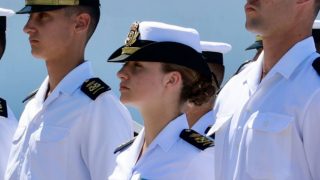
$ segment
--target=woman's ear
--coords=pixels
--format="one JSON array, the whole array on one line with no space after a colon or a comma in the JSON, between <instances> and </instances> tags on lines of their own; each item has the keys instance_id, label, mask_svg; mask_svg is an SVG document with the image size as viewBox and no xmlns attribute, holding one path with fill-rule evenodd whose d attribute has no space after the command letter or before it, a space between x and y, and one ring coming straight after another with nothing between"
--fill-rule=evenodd
<instances>
[{"instance_id":1,"label":"woman's ear","mask_svg":"<svg viewBox=\"0 0 320 180\"><path fill-rule=\"evenodd\" d=\"M165 87L173 87L178 85L182 82L182 78L180 73L176 71L172 71L174 72L170 72L165 75L164 79L164 83Z\"/></svg>"},{"instance_id":2,"label":"woman's ear","mask_svg":"<svg viewBox=\"0 0 320 180\"><path fill-rule=\"evenodd\" d=\"M76 20L75 31L78 32L88 31L90 25L91 19L90 15L86 13L82 13L76 16Z\"/></svg>"}]
</instances>

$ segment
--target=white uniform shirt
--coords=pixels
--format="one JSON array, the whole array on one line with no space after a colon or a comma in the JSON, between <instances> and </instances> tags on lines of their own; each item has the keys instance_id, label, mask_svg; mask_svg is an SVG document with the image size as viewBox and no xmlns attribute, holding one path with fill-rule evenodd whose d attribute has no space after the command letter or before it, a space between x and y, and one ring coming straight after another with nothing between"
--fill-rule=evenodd
<instances>
[{"instance_id":1,"label":"white uniform shirt","mask_svg":"<svg viewBox=\"0 0 320 180\"><path fill-rule=\"evenodd\" d=\"M8 117L7 118L2 116L0 116L0 160L0 180L3 180L4 178L4 174L7 166L7 162L9 157L10 150L12 142L12 138L16 129L18 122L9 107L7 106Z\"/></svg>"},{"instance_id":2,"label":"white uniform shirt","mask_svg":"<svg viewBox=\"0 0 320 180\"><path fill-rule=\"evenodd\" d=\"M206 150L202 151L180 138L179 136L182 130L188 128L188 124L185 115L181 115L166 126L158 135L149 146L145 153L137 160L144 142L144 128L139 134L131 146L119 154L117 158L117 166L113 173L109 178L111 180L126 180L133 179L131 180L146 179L182 179L180 180L188 179L192 180L199 179L214 179L213 170L214 172L213 163L213 154L212 152L213 148L207 148Z\"/></svg>"},{"instance_id":3,"label":"white uniform shirt","mask_svg":"<svg viewBox=\"0 0 320 180\"><path fill-rule=\"evenodd\" d=\"M203 135L207 134L205 132L207 129L208 128L214 124L213 114L213 110L210 111L205 114L193 125L191 129L192 129L201 134Z\"/></svg>"},{"instance_id":4,"label":"white uniform shirt","mask_svg":"<svg viewBox=\"0 0 320 180\"><path fill-rule=\"evenodd\" d=\"M124 107L110 90L100 95L97 99L93 100L81 91L80 88L84 81L92 77L91 67L89 62L84 62L72 71L63 79L45 101L44 99L48 85L48 77L42 84L35 97L28 102L20 119L19 125L13 140L13 144L6 173L6 179L15 180L90 180L88 179L97 180L106 179L111 173L115 166L115 156L112 151L122 142L132 138L131 118L129 113L125 107Z\"/></svg>"},{"instance_id":5,"label":"white uniform shirt","mask_svg":"<svg viewBox=\"0 0 320 180\"><path fill-rule=\"evenodd\" d=\"M231 79L219 94L214 111L215 124L211 129L208 134L216 131L215 146L216 179L223 180L227 179L246 180L256 179L275 180L303 180L320 179L320 77L312 66L314 59L319 56L316 52L312 36L298 43L287 52L260 83L260 79L262 67L263 53L258 60L250 65L238 75Z\"/></svg>"}]
</instances>

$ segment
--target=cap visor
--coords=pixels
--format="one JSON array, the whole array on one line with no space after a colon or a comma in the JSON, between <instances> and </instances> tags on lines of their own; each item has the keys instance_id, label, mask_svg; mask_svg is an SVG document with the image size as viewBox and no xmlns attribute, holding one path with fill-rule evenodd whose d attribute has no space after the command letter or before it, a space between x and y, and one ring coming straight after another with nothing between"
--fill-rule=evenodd
<instances>
[{"instance_id":1,"label":"cap visor","mask_svg":"<svg viewBox=\"0 0 320 180\"><path fill-rule=\"evenodd\" d=\"M107 59L109 60L106 62L110 62L121 63L126 62L126 60L130 55L127 54L123 54L121 55L111 59Z\"/></svg>"},{"instance_id":2,"label":"cap visor","mask_svg":"<svg viewBox=\"0 0 320 180\"><path fill-rule=\"evenodd\" d=\"M31 13L38 12L48 11L55 10L65 7L66 6L55 6L39 5L34 5L30 6L26 6L19 11L16 12L16 14L27 14Z\"/></svg>"},{"instance_id":3,"label":"cap visor","mask_svg":"<svg viewBox=\"0 0 320 180\"><path fill-rule=\"evenodd\" d=\"M253 44L245 49L245 50L249 50L263 48L262 42L260 41L254 43Z\"/></svg>"}]
</instances>

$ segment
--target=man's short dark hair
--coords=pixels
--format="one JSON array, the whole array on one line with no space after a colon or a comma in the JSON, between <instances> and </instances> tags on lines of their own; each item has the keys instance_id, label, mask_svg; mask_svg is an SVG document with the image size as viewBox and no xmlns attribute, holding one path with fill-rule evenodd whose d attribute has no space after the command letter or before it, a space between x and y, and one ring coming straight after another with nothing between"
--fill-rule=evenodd
<instances>
[{"instance_id":1,"label":"man's short dark hair","mask_svg":"<svg viewBox=\"0 0 320 180\"><path fill-rule=\"evenodd\" d=\"M65 7L65 11L67 15L77 14L82 13L86 13L90 15L91 19L91 21L89 27L87 42L88 42L91 37L95 31L100 19L100 7L98 6L93 6L95 7L89 6L71 6L66 8Z\"/></svg>"}]
</instances>

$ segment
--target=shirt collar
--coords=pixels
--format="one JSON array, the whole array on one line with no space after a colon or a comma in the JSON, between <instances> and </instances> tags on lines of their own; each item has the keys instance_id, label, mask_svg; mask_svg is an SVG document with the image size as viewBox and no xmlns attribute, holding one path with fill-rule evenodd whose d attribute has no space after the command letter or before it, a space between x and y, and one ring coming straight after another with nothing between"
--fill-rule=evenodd
<instances>
[{"instance_id":1,"label":"shirt collar","mask_svg":"<svg viewBox=\"0 0 320 180\"><path fill-rule=\"evenodd\" d=\"M251 93L253 93L257 88L259 84L262 71L262 64L264 55L264 51L262 51L258 58L255 62L252 62L253 64L247 67L251 69L249 69L245 72L240 75L245 76L243 79L244 80L243 82L244 84L248 84L248 87ZM244 72L246 70L245 68Z\"/></svg>"},{"instance_id":2,"label":"shirt collar","mask_svg":"<svg viewBox=\"0 0 320 180\"><path fill-rule=\"evenodd\" d=\"M189 128L186 116L184 113L183 115L181 115L169 123L157 136L153 141L148 148L150 150L158 145L166 152L170 150L171 147L181 139L180 137L180 133L181 133L183 129L187 129Z\"/></svg>"},{"instance_id":3,"label":"shirt collar","mask_svg":"<svg viewBox=\"0 0 320 180\"><path fill-rule=\"evenodd\" d=\"M70 95L82 85L84 81L88 79L93 76L92 67L91 68L91 63L87 61L85 61L85 62L81 64L74 69L65 76L50 95L46 101L50 101L50 99L53 99L58 96L60 92L69 94ZM47 76L46 78L41 85L36 95L36 99L40 102L44 102L44 98L47 92L48 87L49 79Z\"/></svg>"},{"instance_id":4,"label":"shirt collar","mask_svg":"<svg viewBox=\"0 0 320 180\"><path fill-rule=\"evenodd\" d=\"M199 120L193 125L191 129L192 129L198 132L199 133L204 134L206 129L207 128L212 125L214 124L213 111L214 110L212 110L208 112L199 118Z\"/></svg>"},{"instance_id":5,"label":"shirt collar","mask_svg":"<svg viewBox=\"0 0 320 180\"><path fill-rule=\"evenodd\" d=\"M271 70L263 80L264 81L265 81L272 77L276 74L280 74L281 75L287 79L291 78L290 77L298 66L311 55L316 52L315 46L314 42L313 37L309 37L295 44L278 62ZM243 74L246 76L243 83L247 83L249 88L251 92L254 92L257 88L259 86L261 77L263 61L264 61L264 50L260 55L256 62L252 62L254 63L250 68L250 70L248 70L248 74Z\"/></svg>"},{"instance_id":6,"label":"shirt collar","mask_svg":"<svg viewBox=\"0 0 320 180\"><path fill-rule=\"evenodd\" d=\"M316 50L313 37L309 37L299 42L292 47L278 62L271 70L268 74L271 78L274 74L278 73L280 74L287 79L289 79L297 67L311 55L316 52Z\"/></svg>"}]
</instances>

